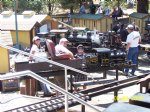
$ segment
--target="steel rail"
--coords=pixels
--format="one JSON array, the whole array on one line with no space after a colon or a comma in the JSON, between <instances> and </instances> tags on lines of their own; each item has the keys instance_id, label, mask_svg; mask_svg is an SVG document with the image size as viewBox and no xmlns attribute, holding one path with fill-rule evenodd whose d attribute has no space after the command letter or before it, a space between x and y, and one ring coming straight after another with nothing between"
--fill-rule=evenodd
<instances>
[{"instance_id":1,"label":"steel rail","mask_svg":"<svg viewBox=\"0 0 150 112\"><path fill-rule=\"evenodd\" d=\"M50 82L44 78L31 71L27 70L27 71L18 72L12 73L8 73L4 75L0 75L0 80L5 80L14 78L18 77L17 78L24 76L30 76L39 81L45 84L50 86L51 87L64 94L67 95L72 98L76 100L80 103L84 105L89 107L97 112L101 112L97 107L90 104L80 98L79 98L76 96L70 93L58 86Z\"/></svg>"},{"instance_id":2,"label":"steel rail","mask_svg":"<svg viewBox=\"0 0 150 112\"><path fill-rule=\"evenodd\" d=\"M80 91L80 92L84 94L87 94L91 97L89 98L104 94L106 94L106 93L114 91L114 92L124 88L138 84L139 79L143 78L150 74L150 72L147 73L143 74L144 75L136 76L132 77L128 79L124 79L119 81L114 81L110 83L105 84L97 87L84 90ZM114 98L116 97L115 95Z\"/></svg>"}]
</instances>

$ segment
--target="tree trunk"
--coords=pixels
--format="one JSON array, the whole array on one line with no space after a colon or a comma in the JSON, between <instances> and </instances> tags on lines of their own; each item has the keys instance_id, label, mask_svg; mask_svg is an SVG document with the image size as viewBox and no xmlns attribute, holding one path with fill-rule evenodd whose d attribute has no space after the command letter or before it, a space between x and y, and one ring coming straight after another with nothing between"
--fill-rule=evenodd
<instances>
[{"instance_id":1,"label":"tree trunk","mask_svg":"<svg viewBox=\"0 0 150 112\"><path fill-rule=\"evenodd\" d=\"M148 6L149 0L137 0L137 12L139 13L143 13L148 14L148 11L149 7Z\"/></svg>"},{"instance_id":2,"label":"tree trunk","mask_svg":"<svg viewBox=\"0 0 150 112\"><path fill-rule=\"evenodd\" d=\"M48 6L48 10L49 10L48 14L51 15L52 13L52 9L51 11L52 5L51 7L51 2L49 0Z\"/></svg>"},{"instance_id":3,"label":"tree trunk","mask_svg":"<svg viewBox=\"0 0 150 112\"><path fill-rule=\"evenodd\" d=\"M70 7L70 13L73 14L73 7Z\"/></svg>"}]
</instances>

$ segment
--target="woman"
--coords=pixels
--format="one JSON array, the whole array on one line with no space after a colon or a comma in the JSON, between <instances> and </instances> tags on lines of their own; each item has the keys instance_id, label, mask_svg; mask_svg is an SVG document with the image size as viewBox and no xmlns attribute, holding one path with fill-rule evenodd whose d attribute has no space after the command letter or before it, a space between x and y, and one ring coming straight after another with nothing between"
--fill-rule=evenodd
<instances>
[{"instance_id":1,"label":"woman","mask_svg":"<svg viewBox=\"0 0 150 112\"><path fill-rule=\"evenodd\" d=\"M38 60L32 56L36 56L37 54L37 57L40 51L41 46L40 43L40 38L37 36L35 36L32 41L33 41L33 44L31 48L30 53L31 54L29 58L29 60L33 60L33 61L37 62L40 60ZM50 96L55 94L48 85L41 83L40 84L42 91L43 89L44 95L45 96Z\"/></svg>"},{"instance_id":2,"label":"woman","mask_svg":"<svg viewBox=\"0 0 150 112\"><path fill-rule=\"evenodd\" d=\"M34 56L40 52L40 38L37 36L35 36L32 41L33 43L32 47L31 47L29 60L35 61L35 60L33 56Z\"/></svg>"}]
</instances>

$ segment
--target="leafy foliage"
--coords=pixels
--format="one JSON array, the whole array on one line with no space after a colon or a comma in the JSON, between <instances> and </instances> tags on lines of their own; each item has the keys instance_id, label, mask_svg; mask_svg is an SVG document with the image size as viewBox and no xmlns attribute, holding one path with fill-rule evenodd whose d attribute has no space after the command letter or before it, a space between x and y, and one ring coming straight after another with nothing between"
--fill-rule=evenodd
<instances>
[{"instance_id":1,"label":"leafy foliage","mask_svg":"<svg viewBox=\"0 0 150 112\"><path fill-rule=\"evenodd\" d=\"M42 2L38 0L19 0L18 5L18 11L21 12L25 10L33 10L37 12L37 13L41 13L40 12L42 9Z\"/></svg>"},{"instance_id":2,"label":"leafy foliage","mask_svg":"<svg viewBox=\"0 0 150 112\"><path fill-rule=\"evenodd\" d=\"M79 8L83 1L84 2L90 2L93 0L59 0L59 4L60 3L62 8L65 9L70 9L70 12L73 12L74 9L79 9Z\"/></svg>"},{"instance_id":3,"label":"leafy foliage","mask_svg":"<svg viewBox=\"0 0 150 112\"><path fill-rule=\"evenodd\" d=\"M44 3L39 0L0 0L2 1L0 2L2 5L2 9L5 10L13 10L14 9L14 5L15 1L17 2L17 11L20 12L24 11L25 10L33 10L37 12L38 14L42 9L43 4L41 3Z\"/></svg>"},{"instance_id":4,"label":"leafy foliage","mask_svg":"<svg viewBox=\"0 0 150 112\"><path fill-rule=\"evenodd\" d=\"M13 0L0 0L1 10L6 10L12 7L13 7L14 3L13 5Z\"/></svg>"},{"instance_id":5,"label":"leafy foliage","mask_svg":"<svg viewBox=\"0 0 150 112\"><path fill-rule=\"evenodd\" d=\"M71 12L73 12L73 10L79 9L82 2L84 2L88 3L92 1L93 0L0 0L0 11L7 10L14 10L14 1L18 1L17 10L19 12L21 12L25 10L33 10L37 12L37 13L41 13L45 12L49 14L52 14L56 7L59 7L63 9L70 9ZM126 0L106 0L102 3L103 2L99 3L104 7L109 6L111 9L115 7L116 5L117 7L119 2L119 6L123 7L126 6ZM143 8L144 9L147 11L144 12L148 12L148 7L146 7L146 9L145 8L145 2L146 4L148 0L138 0L136 1L140 4L137 4L138 8L138 10L136 11L142 12ZM143 4L144 4L144 5L140 5Z\"/></svg>"}]
</instances>

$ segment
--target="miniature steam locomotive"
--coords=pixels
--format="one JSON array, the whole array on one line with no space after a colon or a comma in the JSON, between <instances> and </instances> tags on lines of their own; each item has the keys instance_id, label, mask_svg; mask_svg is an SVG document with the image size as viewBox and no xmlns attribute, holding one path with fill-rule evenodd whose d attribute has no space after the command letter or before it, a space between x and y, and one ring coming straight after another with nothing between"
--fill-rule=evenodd
<instances>
[{"instance_id":1,"label":"miniature steam locomotive","mask_svg":"<svg viewBox=\"0 0 150 112\"><path fill-rule=\"evenodd\" d=\"M104 67L108 66L106 67L111 67L123 65L127 64L126 57L126 52L122 50L115 50L117 49L111 50L107 48L93 48L93 53L90 54L92 55L87 56L86 62L87 62L86 64L90 66L92 65L96 65L100 67Z\"/></svg>"}]
</instances>

